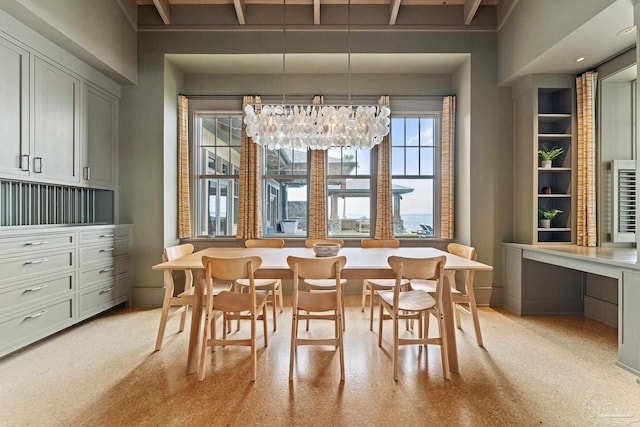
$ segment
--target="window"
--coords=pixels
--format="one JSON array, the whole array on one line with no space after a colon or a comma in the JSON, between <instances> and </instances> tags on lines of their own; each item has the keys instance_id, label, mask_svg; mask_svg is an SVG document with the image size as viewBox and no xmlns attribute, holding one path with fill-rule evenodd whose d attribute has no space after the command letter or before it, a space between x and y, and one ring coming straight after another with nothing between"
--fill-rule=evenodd
<instances>
[{"instance_id":1,"label":"window","mask_svg":"<svg viewBox=\"0 0 640 427\"><path fill-rule=\"evenodd\" d=\"M398 238L415 238L438 237L440 204L440 146L441 98L412 98L396 102L391 121L391 157L394 235ZM190 103L193 134L193 183L194 235L214 237L235 236L237 231L242 117L239 106L220 103L221 107L211 100ZM375 231L378 147L367 150L340 147L326 150L327 196L327 236L343 238L364 238L372 236ZM263 231L265 236L292 237L306 237L308 228L309 161L310 153L306 150L288 148L272 150L265 149L263 155L263 183L262 192L263 214Z\"/></svg>"},{"instance_id":2,"label":"window","mask_svg":"<svg viewBox=\"0 0 640 427\"><path fill-rule=\"evenodd\" d=\"M241 125L241 116L207 114L195 114L195 138L198 149L196 157L197 175L197 190L199 195L196 199L196 231L197 235L210 237L235 235L237 226L238 200L240 161Z\"/></svg>"},{"instance_id":3,"label":"window","mask_svg":"<svg viewBox=\"0 0 640 427\"><path fill-rule=\"evenodd\" d=\"M440 139L440 123L439 116L435 114L430 115L398 116L393 116L391 123L391 139L392 151L391 155L394 228L395 237L427 237L434 236L438 219L435 214L438 178L438 143Z\"/></svg>"},{"instance_id":4,"label":"window","mask_svg":"<svg viewBox=\"0 0 640 427\"><path fill-rule=\"evenodd\" d=\"M370 172L371 168L371 151L348 148L334 148L327 151L327 200L328 236L333 237L359 237L371 235L371 199L372 189Z\"/></svg>"},{"instance_id":5,"label":"window","mask_svg":"<svg viewBox=\"0 0 640 427\"><path fill-rule=\"evenodd\" d=\"M308 166L308 151L288 148L286 149L264 150L264 183L263 200L264 206L263 225L264 235L269 236L277 234L281 236L306 236L307 232Z\"/></svg>"}]
</instances>

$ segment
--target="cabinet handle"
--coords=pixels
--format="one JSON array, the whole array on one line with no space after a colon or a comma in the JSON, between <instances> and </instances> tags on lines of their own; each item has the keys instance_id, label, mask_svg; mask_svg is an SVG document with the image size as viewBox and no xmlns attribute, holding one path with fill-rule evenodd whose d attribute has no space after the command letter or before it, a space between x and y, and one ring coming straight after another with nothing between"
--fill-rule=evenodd
<instances>
[{"instance_id":1,"label":"cabinet handle","mask_svg":"<svg viewBox=\"0 0 640 427\"><path fill-rule=\"evenodd\" d=\"M48 287L49 286L45 284L38 287L25 289L23 292L24 293L33 292L38 291L44 289Z\"/></svg>"},{"instance_id":2,"label":"cabinet handle","mask_svg":"<svg viewBox=\"0 0 640 427\"><path fill-rule=\"evenodd\" d=\"M23 171L29 171L29 164L30 162L29 157L31 157L27 154L28 155L21 155L20 164L20 169Z\"/></svg>"},{"instance_id":3,"label":"cabinet handle","mask_svg":"<svg viewBox=\"0 0 640 427\"><path fill-rule=\"evenodd\" d=\"M114 234L103 234L105 235L101 235L98 237L103 238L107 238L114 237Z\"/></svg>"},{"instance_id":4,"label":"cabinet handle","mask_svg":"<svg viewBox=\"0 0 640 427\"><path fill-rule=\"evenodd\" d=\"M108 248L100 249L99 252L109 252L114 250L114 248L112 247L110 248Z\"/></svg>"},{"instance_id":5,"label":"cabinet handle","mask_svg":"<svg viewBox=\"0 0 640 427\"><path fill-rule=\"evenodd\" d=\"M90 180L91 178L90 167L86 166L88 167L84 167L83 170L84 177L82 178L85 180Z\"/></svg>"},{"instance_id":6,"label":"cabinet handle","mask_svg":"<svg viewBox=\"0 0 640 427\"><path fill-rule=\"evenodd\" d=\"M29 265L38 264L49 261L48 259L44 258L42 259L34 260L25 262L24 265Z\"/></svg>"},{"instance_id":7,"label":"cabinet handle","mask_svg":"<svg viewBox=\"0 0 640 427\"><path fill-rule=\"evenodd\" d=\"M34 173L42 173L42 166L43 162L42 161L42 157L34 157Z\"/></svg>"},{"instance_id":8,"label":"cabinet handle","mask_svg":"<svg viewBox=\"0 0 640 427\"><path fill-rule=\"evenodd\" d=\"M41 316L47 312L47 310L43 310L37 313L25 316L25 320L29 319L33 319Z\"/></svg>"},{"instance_id":9,"label":"cabinet handle","mask_svg":"<svg viewBox=\"0 0 640 427\"><path fill-rule=\"evenodd\" d=\"M99 294L100 295L102 295L111 291L115 288L113 286L108 288L107 288L100 291Z\"/></svg>"},{"instance_id":10,"label":"cabinet handle","mask_svg":"<svg viewBox=\"0 0 640 427\"><path fill-rule=\"evenodd\" d=\"M111 268L100 269L98 273L100 274L103 273L109 272L114 270L116 268L112 267L109 267Z\"/></svg>"},{"instance_id":11,"label":"cabinet handle","mask_svg":"<svg viewBox=\"0 0 640 427\"><path fill-rule=\"evenodd\" d=\"M28 246L37 246L45 244L49 244L48 243L47 241L39 241L37 242L28 242L23 245Z\"/></svg>"}]
</instances>

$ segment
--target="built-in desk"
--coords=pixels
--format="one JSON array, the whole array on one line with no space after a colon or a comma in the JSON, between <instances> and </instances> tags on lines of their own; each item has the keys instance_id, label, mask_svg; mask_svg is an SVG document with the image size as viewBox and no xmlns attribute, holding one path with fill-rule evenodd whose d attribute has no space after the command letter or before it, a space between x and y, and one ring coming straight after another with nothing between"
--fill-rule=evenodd
<instances>
[{"instance_id":1,"label":"built-in desk","mask_svg":"<svg viewBox=\"0 0 640 427\"><path fill-rule=\"evenodd\" d=\"M511 243L503 243L503 250L505 298L505 307L520 315L555 315L559 314L582 315L586 312L590 317L608 319L607 311L617 312L618 344L618 365L640 376L640 267L637 263L637 250L632 248L582 247L571 245L531 245ZM589 296L588 291L590 286L594 289L596 294L610 294L617 291L617 300L611 303Z\"/></svg>"}]
</instances>

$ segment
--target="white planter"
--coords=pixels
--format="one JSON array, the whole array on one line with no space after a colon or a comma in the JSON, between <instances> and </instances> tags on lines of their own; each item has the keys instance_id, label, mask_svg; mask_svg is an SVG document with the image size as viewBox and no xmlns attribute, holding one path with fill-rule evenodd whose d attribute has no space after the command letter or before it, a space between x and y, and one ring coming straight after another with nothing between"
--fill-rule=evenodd
<instances>
[{"instance_id":1,"label":"white planter","mask_svg":"<svg viewBox=\"0 0 640 427\"><path fill-rule=\"evenodd\" d=\"M542 160L540 163L540 167L543 168L551 168L552 166L552 160Z\"/></svg>"},{"instance_id":2,"label":"white planter","mask_svg":"<svg viewBox=\"0 0 640 427\"><path fill-rule=\"evenodd\" d=\"M550 228L551 219L539 219L539 227L542 228Z\"/></svg>"}]
</instances>

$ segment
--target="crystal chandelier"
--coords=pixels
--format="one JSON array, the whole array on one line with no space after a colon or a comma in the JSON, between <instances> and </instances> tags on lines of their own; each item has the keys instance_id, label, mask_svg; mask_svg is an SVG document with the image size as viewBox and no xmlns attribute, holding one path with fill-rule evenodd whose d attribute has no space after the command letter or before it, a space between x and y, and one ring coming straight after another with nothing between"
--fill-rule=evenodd
<instances>
[{"instance_id":1,"label":"crystal chandelier","mask_svg":"<svg viewBox=\"0 0 640 427\"><path fill-rule=\"evenodd\" d=\"M348 95L349 105L299 104L285 104L286 72L285 68L286 46L286 0L283 6L285 17L283 24L283 39L285 44L283 50L283 103L279 105L246 104L244 121L247 135L256 143L271 149L277 149L291 147L301 149L320 149L325 150L332 147L348 147L369 149L378 144L389 134L390 110L386 105L350 105L351 97L350 89L351 75L350 16L350 1L348 5Z\"/></svg>"}]
</instances>

